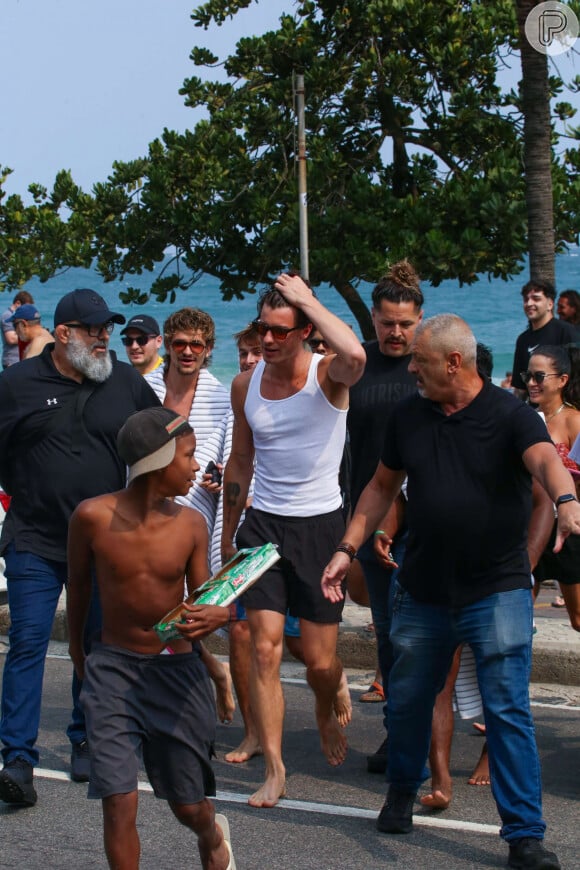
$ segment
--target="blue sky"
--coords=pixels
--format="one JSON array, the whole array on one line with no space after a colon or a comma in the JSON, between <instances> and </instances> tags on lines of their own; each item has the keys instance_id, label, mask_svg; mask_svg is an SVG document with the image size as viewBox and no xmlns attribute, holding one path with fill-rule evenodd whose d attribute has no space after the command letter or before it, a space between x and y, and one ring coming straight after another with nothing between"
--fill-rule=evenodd
<instances>
[{"instance_id":1,"label":"blue sky","mask_svg":"<svg viewBox=\"0 0 580 870\"><path fill-rule=\"evenodd\" d=\"M0 35L0 164L15 170L5 188L10 192L25 193L27 185L34 180L50 187L59 168L70 169L76 182L86 189L107 177L114 159L127 160L146 153L147 145L166 127L180 131L194 126L199 115L185 107L178 91L184 79L197 72L188 55L194 45L205 45L221 58L231 52L240 36L264 32L275 27L282 11L293 12L293 0L261 0L219 28L208 31L195 27L189 16L197 5L196 0L100 0L96 3L85 0L2 0Z\"/></svg>"},{"instance_id":2,"label":"blue sky","mask_svg":"<svg viewBox=\"0 0 580 870\"><path fill-rule=\"evenodd\" d=\"M199 72L188 58L193 45L205 45L222 59L231 52L240 36L261 33L276 27L280 14L294 11L294 0L259 0L220 27L206 31L195 27L189 16L197 0L99 0L98 4L81 0L1 0L0 37L0 164L15 170L6 186L8 191L24 194L30 181L40 182L50 188L58 169L70 169L76 182L89 191L92 184L106 178L115 159L126 160L146 154L147 146L166 127L180 131L194 126L200 115L185 107L178 91L184 79ZM572 54L556 59L561 70L573 68ZM578 105L578 95L565 94L561 97Z\"/></svg>"}]
</instances>

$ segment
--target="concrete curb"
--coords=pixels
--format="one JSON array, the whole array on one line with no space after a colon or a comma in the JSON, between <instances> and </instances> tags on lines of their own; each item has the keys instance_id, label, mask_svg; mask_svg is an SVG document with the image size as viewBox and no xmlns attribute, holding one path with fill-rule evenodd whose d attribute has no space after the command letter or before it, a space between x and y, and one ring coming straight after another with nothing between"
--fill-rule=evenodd
<instances>
[{"instance_id":1,"label":"concrete curb","mask_svg":"<svg viewBox=\"0 0 580 870\"><path fill-rule=\"evenodd\" d=\"M575 686L580 686L580 644L539 638L536 634L533 645L532 682ZM374 638L362 625L353 626L347 616L341 627L338 642L338 654L344 666L348 668L365 670L374 672L376 665L376 654ZM59 609L56 614L52 632L52 640L67 642L68 636L65 610ZM226 636L215 634L208 638L206 642L209 649L217 655L228 655L228 642ZM0 635L8 635L10 620L7 606L0 606Z\"/></svg>"}]
</instances>

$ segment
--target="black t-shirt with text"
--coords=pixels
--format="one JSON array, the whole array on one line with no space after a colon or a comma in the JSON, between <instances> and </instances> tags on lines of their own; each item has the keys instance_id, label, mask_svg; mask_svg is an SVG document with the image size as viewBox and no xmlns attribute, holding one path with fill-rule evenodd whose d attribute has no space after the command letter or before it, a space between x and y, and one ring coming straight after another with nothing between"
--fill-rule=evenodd
<instances>
[{"instance_id":1,"label":"black t-shirt with text","mask_svg":"<svg viewBox=\"0 0 580 870\"><path fill-rule=\"evenodd\" d=\"M408 366L412 356L389 357L381 352L377 341L372 341L364 344L367 360L362 378L350 389L349 408L347 423L350 442L352 470L351 477L351 502L354 509L362 491L374 474L382 451L387 417L398 402L416 392L416 378L408 372Z\"/></svg>"}]
</instances>

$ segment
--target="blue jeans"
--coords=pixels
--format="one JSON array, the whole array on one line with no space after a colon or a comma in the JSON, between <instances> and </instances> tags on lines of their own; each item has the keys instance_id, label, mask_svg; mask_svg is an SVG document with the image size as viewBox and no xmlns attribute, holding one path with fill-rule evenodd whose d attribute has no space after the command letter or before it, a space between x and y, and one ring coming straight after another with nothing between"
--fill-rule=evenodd
<instances>
[{"instance_id":1,"label":"blue jeans","mask_svg":"<svg viewBox=\"0 0 580 870\"><path fill-rule=\"evenodd\" d=\"M391 551L399 568L392 570L386 569L378 562L373 548L374 536L370 537L357 552L357 558L361 565L365 579L370 602L370 606L376 637L379 668L382 676L385 696L388 692L389 676L393 659L393 654L390 636L392 604L395 584L405 552L406 532L402 532L395 537Z\"/></svg>"},{"instance_id":2,"label":"blue jeans","mask_svg":"<svg viewBox=\"0 0 580 870\"><path fill-rule=\"evenodd\" d=\"M38 734L45 660L58 600L67 579L67 563L48 560L28 552L17 552L11 543L5 553L8 600L11 623L9 634L9 648L4 665L1 706L0 739L3 743L2 754L5 763L20 755L34 765L38 764L39 754L35 746ZM73 708L72 721L67 732L72 742L79 742L86 738L83 713L79 703L80 682L76 677L73 681ZM97 603L90 611L85 638L92 636L100 626L100 608Z\"/></svg>"},{"instance_id":3,"label":"blue jeans","mask_svg":"<svg viewBox=\"0 0 580 870\"><path fill-rule=\"evenodd\" d=\"M493 594L473 604L457 610L417 602L397 584L393 609L391 637L395 657L390 676L388 715L389 751L387 779L396 789L417 792L430 747L432 713L436 695L443 688L456 646L464 641L472 646L483 704L488 744L492 791L502 822L501 836L508 841L524 837L544 838L545 824L542 817L541 774L529 701L528 686L531 668L532 598L528 588Z\"/></svg>"}]
</instances>

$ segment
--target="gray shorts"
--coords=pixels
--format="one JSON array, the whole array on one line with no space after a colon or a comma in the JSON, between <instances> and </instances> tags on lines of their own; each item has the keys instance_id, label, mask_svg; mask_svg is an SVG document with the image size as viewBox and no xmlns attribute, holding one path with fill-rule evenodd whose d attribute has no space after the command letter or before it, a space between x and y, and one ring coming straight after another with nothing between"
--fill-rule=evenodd
<instances>
[{"instance_id":1,"label":"gray shorts","mask_svg":"<svg viewBox=\"0 0 580 870\"><path fill-rule=\"evenodd\" d=\"M213 692L207 672L197 652L171 655L145 655L95 642L86 661L81 700L85 715L90 749L91 769L88 797L99 798L136 791L141 754L150 783L157 797L180 804L193 804L215 794L215 780L211 763L216 726L216 712Z\"/></svg>"}]
</instances>

